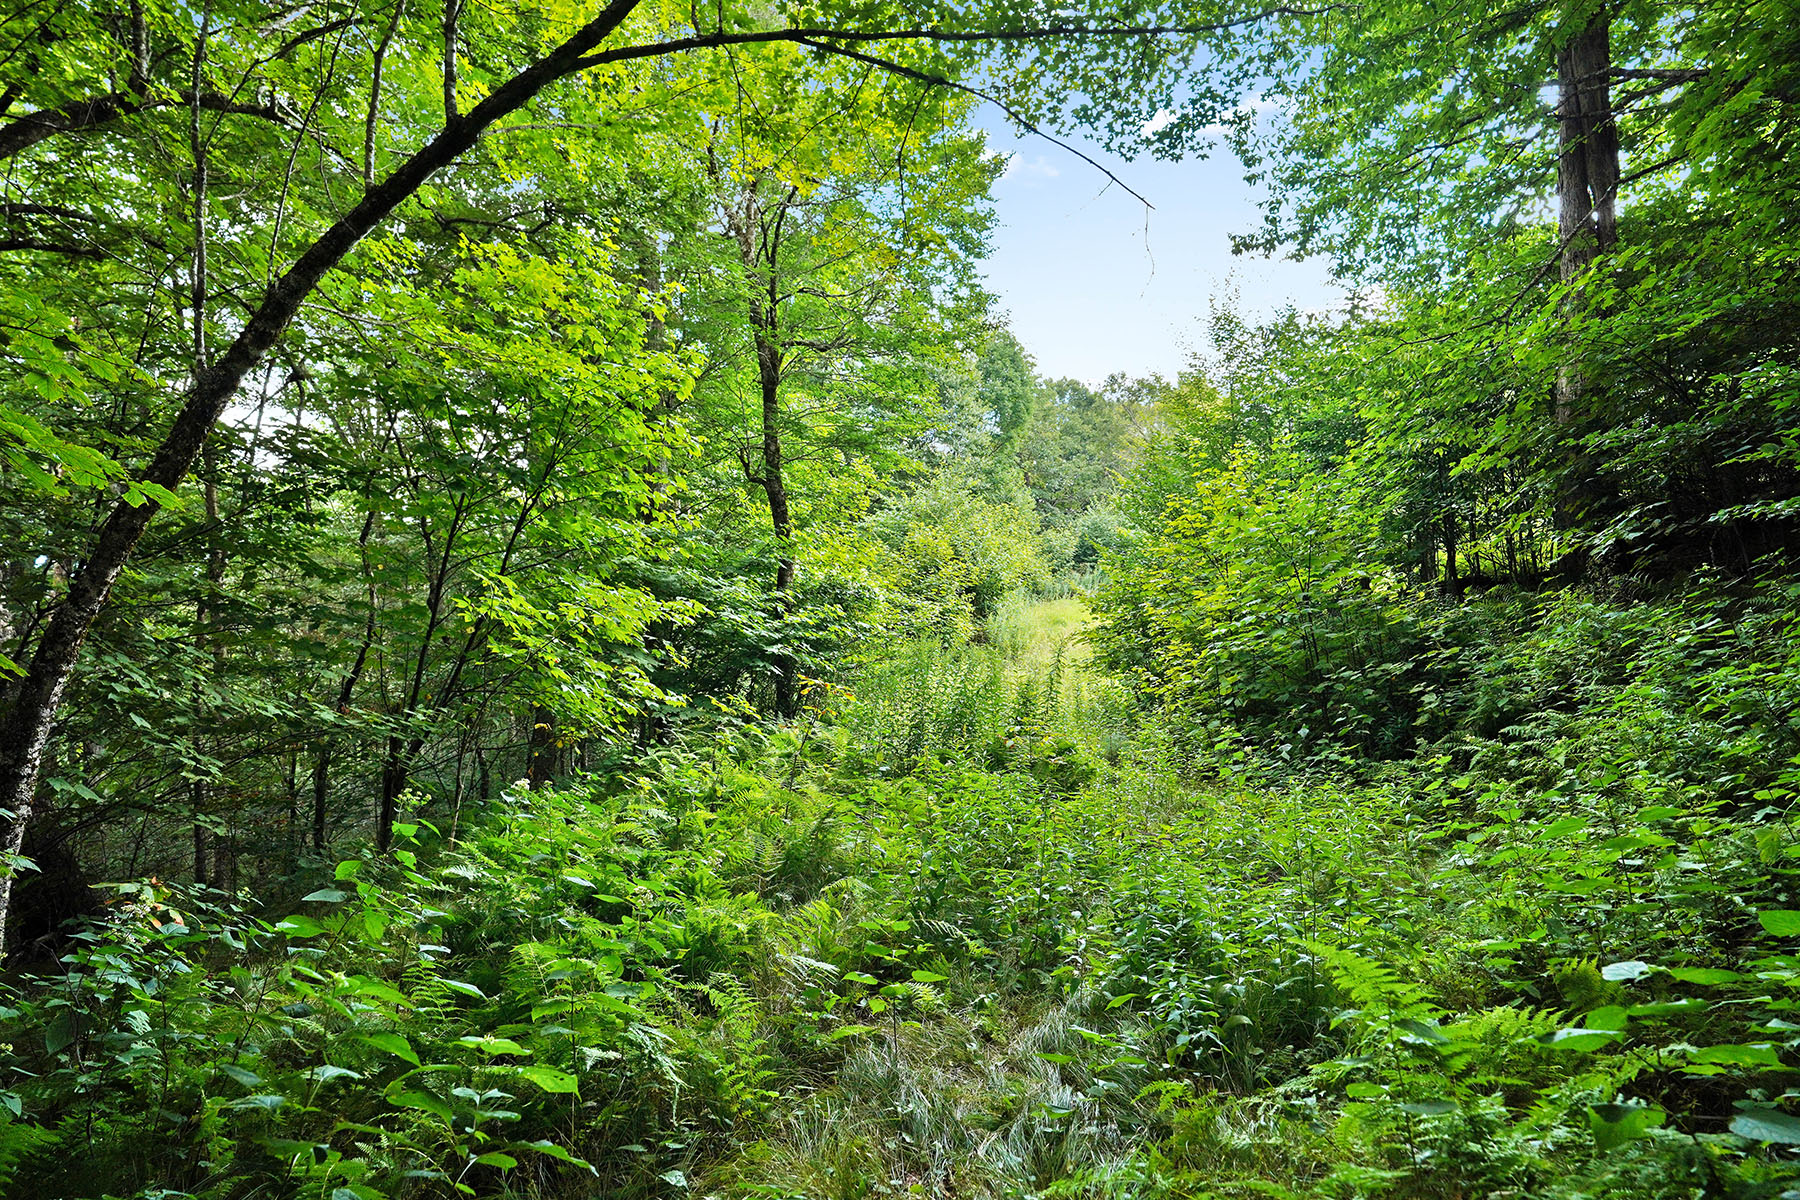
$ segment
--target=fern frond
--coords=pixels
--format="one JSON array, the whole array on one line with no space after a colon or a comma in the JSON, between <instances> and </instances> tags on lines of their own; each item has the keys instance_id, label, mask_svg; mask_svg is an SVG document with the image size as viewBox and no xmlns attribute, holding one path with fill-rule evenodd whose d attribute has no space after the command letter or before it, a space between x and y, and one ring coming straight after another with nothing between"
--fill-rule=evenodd
<instances>
[{"instance_id":1,"label":"fern frond","mask_svg":"<svg viewBox=\"0 0 1800 1200\"><path fill-rule=\"evenodd\" d=\"M1345 949L1324 943L1307 943L1307 947L1330 968L1335 985L1354 1003L1367 1012L1397 1020L1430 1021L1442 1013L1430 1000L1428 992L1421 986L1404 980L1390 967Z\"/></svg>"}]
</instances>

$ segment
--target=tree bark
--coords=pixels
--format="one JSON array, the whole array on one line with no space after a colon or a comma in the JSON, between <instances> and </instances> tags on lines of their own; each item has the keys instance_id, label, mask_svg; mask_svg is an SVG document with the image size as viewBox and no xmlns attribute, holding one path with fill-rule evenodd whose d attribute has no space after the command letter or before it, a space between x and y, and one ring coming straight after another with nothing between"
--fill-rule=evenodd
<instances>
[{"instance_id":1,"label":"tree bark","mask_svg":"<svg viewBox=\"0 0 1800 1200\"><path fill-rule=\"evenodd\" d=\"M373 184L381 95L385 60L403 15L406 0L396 0L389 22L373 54L369 98L365 119L363 157L363 185L366 189Z\"/></svg>"},{"instance_id":2,"label":"tree bark","mask_svg":"<svg viewBox=\"0 0 1800 1200\"><path fill-rule=\"evenodd\" d=\"M758 182L751 182L741 212L734 215L742 262L755 288L749 300L761 402L761 474L752 478L764 489L777 546L777 566L774 588L777 612L785 617L791 609L791 588L796 569L791 512L786 486L780 427L780 393L784 363L780 324L780 252L786 216L799 190L793 186L776 206L772 222L758 209ZM778 652L770 662L776 714L790 719L797 711L796 664L793 655Z\"/></svg>"},{"instance_id":3,"label":"tree bark","mask_svg":"<svg viewBox=\"0 0 1800 1200\"><path fill-rule=\"evenodd\" d=\"M528 748L527 779L529 787L535 791L547 786L557 773L560 756L557 752L555 720L554 713L545 705L534 705L530 713L530 730L527 742Z\"/></svg>"},{"instance_id":4,"label":"tree bark","mask_svg":"<svg viewBox=\"0 0 1800 1200\"><path fill-rule=\"evenodd\" d=\"M207 436L251 370L261 363L318 284L359 242L436 173L472 147L491 124L525 105L550 83L583 67L582 58L604 41L635 9L639 0L613 0L600 14L565 42L496 89L464 117L452 121L324 232L269 289L229 349L199 376L141 480L172 492L186 478ZM0 848L0 939L4 938L21 848L30 822L43 757L85 637L137 543L161 504L142 496L137 504L121 498L102 524L61 602L56 606L8 711L0 715L0 806L11 822Z\"/></svg>"},{"instance_id":5,"label":"tree bark","mask_svg":"<svg viewBox=\"0 0 1800 1200\"><path fill-rule=\"evenodd\" d=\"M358 552L361 559L367 609L364 631L353 664L341 681L333 710L340 718L348 715L355 690L365 668L375 635L377 606L375 588L368 560L368 545L375 527L376 512L371 503L358 538ZM330 768L337 738L335 731L328 731L319 744L311 779L313 797L311 840L314 851L322 855L327 844L328 803L330 791Z\"/></svg>"},{"instance_id":6,"label":"tree bark","mask_svg":"<svg viewBox=\"0 0 1800 1200\"><path fill-rule=\"evenodd\" d=\"M312 845L315 852L323 854L327 844L327 824L330 787L330 766L336 742L336 734L328 734L320 743L312 774L313 809L312 814ZM375 615L373 591L371 586L369 598L370 610L366 619L364 633L355 660L341 682L334 709L340 717L348 714L355 690L365 667L375 632ZM365 544L375 516L371 511L365 522L363 537Z\"/></svg>"},{"instance_id":7,"label":"tree bark","mask_svg":"<svg viewBox=\"0 0 1800 1200\"><path fill-rule=\"evenodd\" d=\"M382 766L380 804L378 813L377 848L384 851L389 848L398 814L398 800L408 787L409 774L403 740L399 735L391 735L388 740L386 757Z\"/></svg>"},{"instance_id":8,"label":"tree bark","mask_svg":"<svg viewBox=\"0 0 1800 1200\"><path fill-rule=\"evenodd\" d=\"M1566 286L1578 283L1599 256L1613 250L1617 241L1616 201L1620 177L1618 136L1610 105L1610 16L1604 8L1597 11L1557 50L1559 150L1558 172L1560 275ZM1572 357L1560 366L1555 388L1555 418L1558 425L1567 425L1583 417L1588 386L1580 362ZM1571 287L1564 304L1566 315L1576 317L1582 306L1581 290Z\"/></svg>"},{"instance_id":9,"label":"tree bark","mask_svg":"<svg viewBox=\"0 0 1800 1200\"><path fill-rule=\"evenodd\" d=\"M784 617L792 606L790 593L796 566L792 542L793 531L789 500L785 484L779 422L780 361L778 350L758 332L759 375L762 403L762 471L761 478L777 543L777 567L774 585L777 606ZM795 662L791 654L777 654L773 663L773 686L776 712L785 719L796 713Z\"/></svg>"},{"instance_id":10,"label":"tree bark","mask_svg":"<svg viewBox=\"0 0 1800 1200\"><path fill-rule=\"evenodd\" d=\"M274 102L259 104L241 102L215 93L194 91L156 98L147 98L133 92L114 92L73 101L54 109L43 110L20 117L0 128L0 159L10 158L56 135L93 129L138 113L185 103L210 111L251 116L279 122L283 116Z\"/></svg>"},{"instance_id":11,"label":"tree bark","mask_svg":"<svg viewBox=\"0 0 1800 1200\"><path fill-rule=\"evenodd\" d=\"M459 536L473 502L460 493L455 499L452 518L443 536L441 550L432 566L426 601L427 620L415 658L407 692L400 709L402 719L419 720L424 709L424 688L452 576ZM414 733L409 740L396 733L389 735L382 771L382 786L377 828L377 847L385 851L390 845L399 798L409 786L410 769L425 741L423 734ZM462 659L457 660L450 682L440 687L439 707L448 702L461 671ZM431 526L422 517L420 530L427 563L433 562Z\"/></svg>"},{"instance_id":12,"label":"tree bark","mask_svg":"<svg viewBox=\"0 0 1800 1200\"><path fill-rule=\"evenodd\" d=\"M447 123L455 121L459 115L456 95L458 83L458 27L462 0L445 0L442 27L442 84L444 115Z\"/></svg>"},{"instance_id":13,"label":"tree bark","mask_svg":"<svg viewBox=\"0 0 1800 1200\"><path fill-rule=\"evenodd\" d=\"M206 370L207 349L206 330L209 294L207 229L209 170L206 142L202 134L199 100L210 33L211 8L205 9L192 60L194 99L189 111L189 138L193 172L192 216L194 233L190 286L193 370L197 380ZM195 649L202 655L210 650L216 679L222 666L222 649L210 638L215 606L225 570L224 554L219 544L219 511L216 462L209 433L201 448L206 547L205 585L195 606ZM197 769L191 788L195 884L202 887L221 882L216 873L209 875L207 815L209 787ZM204 751L204 706L200 687L196 685L194 712L194 744L196 751Z\"/></svg>"}]
</instances>

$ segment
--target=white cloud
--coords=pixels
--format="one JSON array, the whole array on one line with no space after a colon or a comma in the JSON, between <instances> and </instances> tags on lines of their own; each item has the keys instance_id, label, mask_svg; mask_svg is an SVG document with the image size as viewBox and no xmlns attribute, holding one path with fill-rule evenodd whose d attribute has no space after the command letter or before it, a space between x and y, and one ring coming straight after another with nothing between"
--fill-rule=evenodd
<instances>
[{"instance_id":1,"label":"white cloud","mask_svg":"<svg viewBox=\"0 0 1800 1200\"><path fill-rule=\"evenodd\" d=\"M1194 132L1201 137L1216 138L1225 135L1233 126L1236 120L1247 116L1259 120L1269 113L1284 111L1285 102L1257 97L1252 97L1236 105L1227 115L1230 120L1199 127ZM1174 111L1160 107L1153 116L1140 127L1140 136L1146 140L1176 120L1178 116Z\"/></svg>"},{"instance_id":2,"label":"white cloud","mask_svg":"<svg viewBox=\"0 0 1800 1200\"><path fill-rule=\"evenodd\" d=\"M1001 180L1015 179L1028 182L1059 177L1062 171L1041 154L1028 159L1018 152L1007 154L1007 165L1001 176Z\"/></svg>"},{"instance_id":3,"label":"white cloud","mask_svg":"<svg viewBox=\"0 0 1800 1200\"><path fill-rule=\"evenodd\" d=\"M1149 138L1176 119L1176 115L1171 109L1159 108L1153 116L1140 127L1140 134L1145 138Z\"/></svg>"}]
</instances>

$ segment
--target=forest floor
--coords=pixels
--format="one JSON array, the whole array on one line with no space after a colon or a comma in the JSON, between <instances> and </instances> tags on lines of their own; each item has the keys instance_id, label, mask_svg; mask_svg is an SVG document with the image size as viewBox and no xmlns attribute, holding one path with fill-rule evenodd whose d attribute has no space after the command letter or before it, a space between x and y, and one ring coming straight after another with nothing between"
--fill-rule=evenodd
<instances>
[{"instance_id":1,"label":"forest floor","mask_svg":"<svg viewBox=\"0 0 1800 1200\"><path fill-rule=\"evenodd\" d=\"M617 773L478 805L452 840L424 820L401 824L394 854L367 851L323 871L291 915L275 924L217 895L136 884L116 920L0 1016L19 1057L0 1100L0 1182L41 1195L371 1200L438 1195L838 1200L904 1196L1153 1200L1213 1197L1768 1198L1794 1196L1800 1123L1780 1109L1778 1049L1800 962L1772 956L1733 971L1698 923L1689 948L1650 936L1685 906L1735 903L1732 878L1784 854L1700 813L1678 829L1669 807L1613 816L1608 839L1574 840L1568 814L1481 816L1426 771L1327 777L1188 756L1121 684L1090 668L1078 600L1007 603L976 644L899 646L844 687L816 687L800 720L772 727L748 714ZM1713 891L1630 856L1679 836ZM1617 897L1590 923L1575 897Z\"/></svg>"},{"instance_id":2,"label":"forest floor","mask_svg":"<svg viewBox=\"0 0 1800 1200\"><path fill-rule=\"evenodd\" d=\"M1626 959L1636 913L1660 907L1633 847L1674 843L1615 814L1613 839L1570 851L1571 817L1504 812L1492 826L1433 769L1311 774L1215 757L1199 767L1117 680L1091 669L1079 600L1012 603L990 618L984 646L916 645L871 666L830 716L833 751L788 778L823 817L847 796L859 820L840 834L838 878L810 892L764 887L780 917L773 962L862 962L825 1038L840 1054L816 1063L785 1035L771 1039L772 1123L705 1173L711 1194L834 1199L886 1195L1119 1198L1263 1196L1393 1197L1796 1196L1793 1160L1746 1144L1784 1137L1766 1086L1732 1106L1725 1063L1778 1063L1771 1047L1702 1014L1708 1003L1635 983L1656 968ZM765 1015L792 1022L811 993L791 975L759 993ZM1624 901L1584 929L1569 898L1616 887ZM1675 979L1722 982L1733 972L1675 969Z\"/></svg>"},{"instance_id":3,"label":"forest floor","mask_svg":"<svg viewBox=\"0 0 1800 1200\"><path fill-rule=\"evenodd\" d=\"M1353 795L1333 786L1257 786L1218 774L1196 781L1119 682L1090 669L1083 604L1071 598L1008 605L990 619L984 646L915 645L865 670L853 697L830 714L840 752L791 778L814 802L893 763L918 763L899 789L917 802L899 828L871 824L867 807L852 850L857 865L810 897L786 902L774 961L822 963L857 955L863 931L912 942L911 956L841 978L869 980L848 1022L826 1034L842 1051L827 1070L805 1070L803 1056L779 1055L770 1084L784 1099L763 1137L711 1166L707 1183L726 1192L788 1197L1199 1194L1216 1186L1275 1195L1330 1173L1337 1157L1312 1099L1266 1092L1337 1051L1326 970L1305 944L1392 918L1390 902L1421 889L1428 859L1415 830L1375 790ZM791 996L763 995L771 1012L792 1011Z\"/></svg>"}]
</instances>

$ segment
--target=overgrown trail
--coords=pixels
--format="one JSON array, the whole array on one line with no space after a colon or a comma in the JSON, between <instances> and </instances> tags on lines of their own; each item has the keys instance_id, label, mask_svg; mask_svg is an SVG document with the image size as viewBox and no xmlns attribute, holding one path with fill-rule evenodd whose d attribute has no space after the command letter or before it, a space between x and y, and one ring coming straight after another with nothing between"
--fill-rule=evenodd
<instances>
[{"instance_id":1,"label":"overgrown trail","mask_svg":"<svg viewBox=\"0 0 1800 1200\"><path fill-rule=\"evenodd\" d=\"M1263 1093L1344 1047L1330 1031L1334 991L1314 944L1380 928L1424 886L1409 866L1412 838L1379 789L1235 786L1225 778L1184 779L1167 738L1141 722L1126 690L1090 667L1083 608L1074 599L1009 605L989 620L983 644L949 648L922 642L872 666L829 716L836 754L801 777L805 817L786 829L766 825L753 839L778 919L772 947L785 1008L821 1004L810 1016L840 1050L819 1074L778 1068L776 1089L797 1099L754 1151L717 1166L717 1177L768 1195L1154 1195L1184 1179L1306 1179L1308 1148L1329 1158L1318 1122ZM857 963L848 994L823 986L845 958ZM797 850L805 857L817 887L791 888ZM860 820L838 824L846 805Z\"/></svg>"},{"instance_id":2,"label":"overgrown trail","mask_svg":"<svg viewBox=\"0 0 1800 1200\"><path fill-rule=\"evenodd\" d=\"M867 667L856 691L823 714L831 750L808 764L787 804L797 821L757 827L758 892L774 913L760 1000L787 1037L772 1039L770 1089L782 1098L756 1144L716 1162L705 1177L720 1194L814 1197L893 1195L1036 1197L1386 1196L1703 1194L1729 1162L1752 1196L1796 1178L1787 1161L1741 1154L1758 1137L1785 1137L1778 1113L1734 1118L1631 1096L1688 1055L1690 1078L1721 1077L1732 1063L1777 1062L1767 1042L1695 1051L1672 1021L1726 1040L1707 999L1638 990L1663 967L1615 960L1617 943L1556 898L1611 890L1647 898L1657 870L1628 851L1676 842L1623 816L1585 864L1579 852L1586 819L1502 812L1494 825L1439 777L1399 770L1348 777L1246 770L1248 755L1183 756L1167 729L1140 719L1126 688L1091 667L1082 606L1069 599L1002 607L977 645L917 644ZM1734 972L1674 967L1673 981L1727 984ZM1689 836L1690 853L1720 854L1718 842ZM1765 958L1765 972L1793 979L1791 962ZM799 1048L811 1036L834 1048L817 1059ZM1638 812L1636 822L1669 821L1669 809Z\"/></svg>"},{"instance_id":3,"label":"overgrown trail","mask_svg":"<svg viewBox=\"0 0 1800 1200\"><path fill-rule=\"evenodd\" d=\"M43 1195L117 1195L119 1179L174 1183L186 1195L284 1194L327 1200L458 1194L821 1200L907 1196L1142 1200L1254 1196L1777 1196L1795 1176L1787 1160L1754 1147L1787 1136L1782 1112L1756 1100L1718 1115L1706 1097L1782 1070L1773 1040L1800 962L1762 957L1747 1031L1742 973L1725 967L1619 960L1569 896L1634 895L1610 921L1653 920L1655 869L1623 852L1688 840L1684 855L1730 852L1730 829L1709 842L1648 809L1583 859L1570 817L1488 824L1416 774L1345 781L1243 771L1238 759L1196 756L1088 663L1079 602L1003 604L974 643L911 643L864 667L852 688L816 687L794 723L733 722L580 785L470 801L458 840L423 822L397 824L398 851L345 859L273 925L213 893L141 884L57 976L28 984L6 1019L45 1047L18 1101L55 1122L0 1121L0 1174L28 1171ZM147 1118L176 1128L192 1114L211 1131L207 1143L121 1137ZM1547 895L1546 880L1600 880ZM1592 937L1593 955L1548 949ZM1771 934L1795 913L1761 912ZM1706 1191L1727 1170L1737 1191Z\"/></svg>"}]
</instances>

